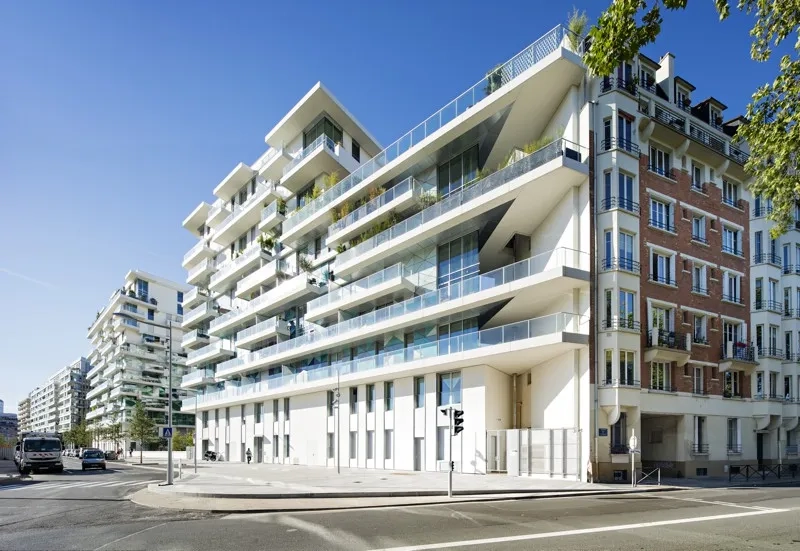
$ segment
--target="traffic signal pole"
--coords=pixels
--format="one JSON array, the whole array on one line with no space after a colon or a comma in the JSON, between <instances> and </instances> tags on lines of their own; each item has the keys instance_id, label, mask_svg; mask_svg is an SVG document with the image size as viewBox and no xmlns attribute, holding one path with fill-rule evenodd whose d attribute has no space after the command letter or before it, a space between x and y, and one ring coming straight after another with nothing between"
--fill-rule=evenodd
<instances>
[{"instance_id":1,"label":"traffic signal pole","mask_svg":"<svg viewBox=\"0 0 800 551\"><path fill-rule=\"evenodd\" d=\"M453 468L454 466L452 458L453 436L453 408L448 406L449 432L449 459L448 464L449 468L448 477L448 498L453 498Z\"/></svg>"}]
</instances>

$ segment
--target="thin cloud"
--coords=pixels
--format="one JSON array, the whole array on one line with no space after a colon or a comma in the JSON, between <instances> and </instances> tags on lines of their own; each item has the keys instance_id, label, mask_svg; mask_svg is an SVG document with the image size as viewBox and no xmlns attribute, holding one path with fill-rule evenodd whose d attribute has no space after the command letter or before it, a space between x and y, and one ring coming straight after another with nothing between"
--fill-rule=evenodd
<instances>
[{"instance_id":1,"label":"thin cloud","mask_svg":"<svg viewBox=\"0 0 800 551\"><path fill-rule=\"evenodd\" d=\"M0 268L0 273L4 273L10 276L50 289L56 289L56 286L54 284L37 279L14 271L6 268Z\"/></svg>"}]
</instances>

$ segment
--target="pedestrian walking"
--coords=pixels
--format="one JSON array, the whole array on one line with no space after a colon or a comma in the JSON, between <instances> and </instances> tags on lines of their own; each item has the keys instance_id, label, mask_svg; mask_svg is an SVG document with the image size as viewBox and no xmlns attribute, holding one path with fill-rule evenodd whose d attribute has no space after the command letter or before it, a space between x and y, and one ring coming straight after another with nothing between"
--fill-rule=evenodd
<instances>
[{"instance_id":1,"label":"pedestrian walking","mask_svg":"<svg viewBox=\"0 0 800 551\"><path fill-rule=\"evenodd\" d=\"M252 453L250 449L248 448L247 447L246 453L247 463L250 464L252 457Z\"/></svg>"}]
</instances>

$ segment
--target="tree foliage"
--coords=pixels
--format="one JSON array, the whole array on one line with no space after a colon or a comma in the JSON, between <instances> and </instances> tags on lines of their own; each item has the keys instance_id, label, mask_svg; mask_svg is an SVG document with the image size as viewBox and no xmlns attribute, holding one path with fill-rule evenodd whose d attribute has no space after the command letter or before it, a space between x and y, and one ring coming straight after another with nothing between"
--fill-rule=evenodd
<instances>
[{"instance_id":1,"label":"tree foliage","mask_svg":"<svg viewBox=\"0 0 800 551\"><path fill-rule=\"evenodd\" d=\"M797 153L800 149L800 49L800 0L738 0L737 9L753 17L751 59L762 62L770 60L775 47L791 36L795 36L794 53L782 56L779 65L779 74L772 83L767 83L756 90L746 111L747 123L739 128L735 138L748 142L750 149L750 157L744 168L753 177L747 184L752 194L773 199L773 212L769 217L777 223L772 231L774 238L785 232L794 221L794 208L800 194L800 182L797 170ZM663 21L661 8L670 11L687 9L688 0L614 0L589 33L592 45L585 57L585 63L592 73L598 75L610 75L621 62L632 60L643 47L654 42L660 32ZM730 0L714 0L720 19L724 21L730 14Z\"/></svg>"},{"instance_id":2,"label":"tree foliage","mask_svg":"<svg viewBox=\"0 0 800 551\"><path fill-rule=\"evenodd\" d=\"M129 426L129 431L131 438L139 442L140 460L140 465L143 461L143 453L144 444L154 441L158 439L156 432L157 425L153 419L148 415L142 403L137 401L133 413Z\"/></svg>"},{"instance_id":3,"label":"tree foliage","mask_svg":"<svg viewBox=\"0 0 800 551\"><path fill-rule=\"evenodd\" d=\"M194 437L192 432L188 432L186 433L178 433L174 435L172 440L173 450L178 451L184 451L188 448L194 446Z\"/></svg>"},{"instance_id":4,"label":"tree foliage","mask_svg":"<svg viewBox=\"0 0 800 551\"><path fill-rule=\"evenodd\" d=\"M62 435L62 437L67 444L75 448L86 447L90 447L92 444L92 435L90 430L84 421L78 424L73 424L71 428Z\"/></svg>"}]
</instances>

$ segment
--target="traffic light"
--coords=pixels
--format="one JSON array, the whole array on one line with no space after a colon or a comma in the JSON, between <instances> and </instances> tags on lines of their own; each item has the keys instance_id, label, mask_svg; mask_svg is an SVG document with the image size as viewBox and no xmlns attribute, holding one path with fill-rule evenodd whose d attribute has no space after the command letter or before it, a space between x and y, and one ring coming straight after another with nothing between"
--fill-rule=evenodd
<instances>
[{"instance_id":1,"label":"traffic light","mask_svg":"<svg viewBox=\"0 0 800 551\"><path fill-rule=\"evenodd\" d=\"M453 436L457 435L464 430L463 424L465 419L463 419L464 411L462 410L453 410Z\"/></svg>"}]
</instances>

